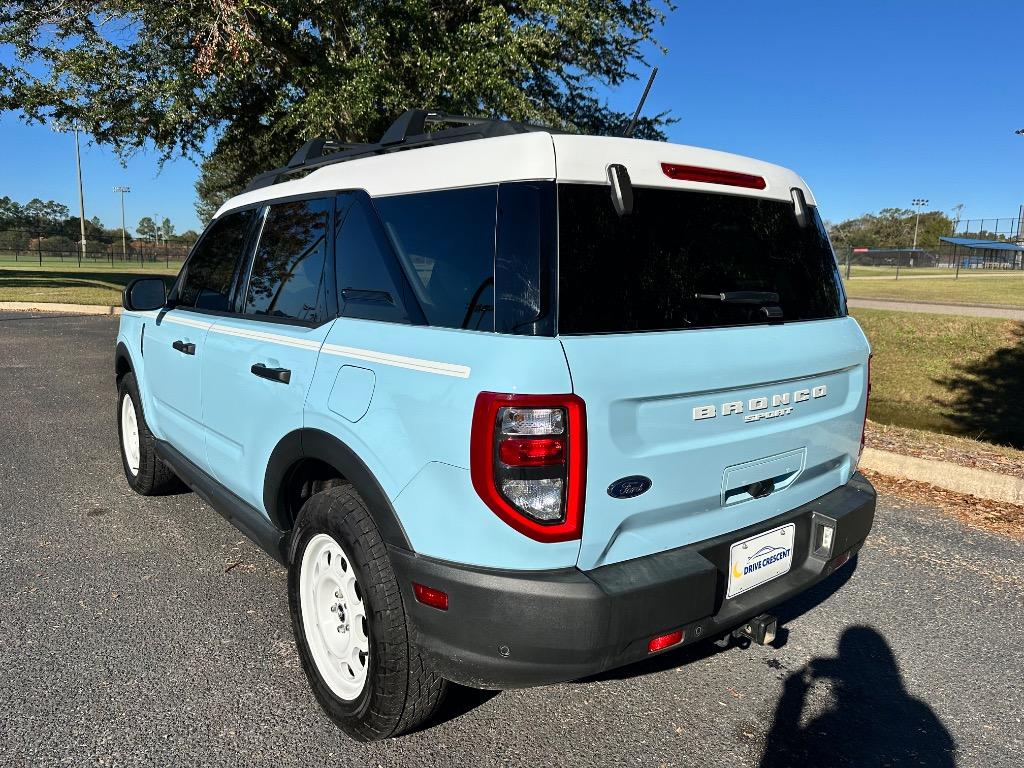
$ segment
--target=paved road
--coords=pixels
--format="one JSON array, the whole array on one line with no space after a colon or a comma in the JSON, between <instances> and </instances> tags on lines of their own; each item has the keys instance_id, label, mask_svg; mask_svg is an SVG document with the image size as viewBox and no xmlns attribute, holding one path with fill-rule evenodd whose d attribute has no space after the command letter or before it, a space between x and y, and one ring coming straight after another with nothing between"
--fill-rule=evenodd
<instances>
[{"instance_id":1,"label":"paved road","mask_svg":"<svg viewBox=\"0 0 1024 768\"><path fill-rule=\"evenodd\" d=\"M850 307L857 308L892 310L921 313L1003 318L1024 322L1024 309L1015 309L1010 307L961 305L891 300L849 298L848 303Z\"/></svg>"},{"instance_id":2,"label":"paved road","mask_svg":"<svg viewBox=\"0 0 1024 768\"><path fill-rule=\"evenodd\" d=\"M448 766L505 765L781 766L908 765L1020 766L1024 747L1024 544L964 528L926 508L886 502L860 563L781 611L790 632L783 646L719 651L712 646L688 650L593 680L494 695L459 690L439 723L411 736L370 746L346 741L319 712L298 667L285 600L285 573L191 494L146 500L132 495L121 477L115 438L111 353L116 320L105 318L0 317L0 513L3 519L0 579L0 765Z\"/></svg>"}]
</instances>

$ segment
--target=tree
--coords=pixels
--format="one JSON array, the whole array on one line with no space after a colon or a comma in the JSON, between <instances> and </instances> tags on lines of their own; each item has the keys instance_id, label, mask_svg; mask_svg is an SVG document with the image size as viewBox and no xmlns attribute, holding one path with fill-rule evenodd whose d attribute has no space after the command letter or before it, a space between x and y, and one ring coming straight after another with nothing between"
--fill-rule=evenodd
<instances>
[{"instance_id":1,"label":"tree","mask_svg":"<svg viewBox=\"0 0 1024 768\"><path fill-rule=\"evenodd\" d=\"M840 253L852 247L887 248L909 248L913 242L916 214L910 209L885 208L874 214L868 213L856 218L828 224L829 235L836 250ZM920 214L917 244L920 249L936 249L939 245L939 237L952 234L953 222L941 211L933 211Z\"/></svg>"},{"instance_id":2,"label":"tree","mask_svg":"<svg viewBox=\"0 0 1024 768\"><path fill-rule=\"evenodd\" d=\"M53 230L60 229L69 216L69 210L67 206L53 201L43 201L35 197L20 208L20 219L18 226L30 228Z\"/></svg>"},{"instance_id":3,"label":"tree","mask_svg":"<svg viewBox=\"0 0 1024 768\"><path fill-rule=\"evenodd\" d=\"M79 223L79 217L72 216L64 219L60 224L58 228L61 234L77 242L81 240L81 229ZM95 217L91 220L86 219L84 228L85 234L86 241L100 241L104 240L104 231L102 224L98 218Z\"/></svg>"},{"instance_id":4,"label":"tree","mask_svg":"<svg viewBox=\"0 0 1024 768\"><path fill-rule=\"evenodd\" d=\"M673 5L657 0L475 0L466 3L429 0L332 0L217 0L171 3L156 0L48 1L28 0L0 5L0 45L13 46L18 59L0 65L0 110L20 110L25 120L78 119L98 142L110 144L122 157L152 142L168 157L174 154L197 156L212 135L216 148L202 164L197 209L204 218L255 173L283 163L305 139L326 134L350 142L377 140L393 118L409 106L428 106L451 112L498 116L600 134L621 130L629 116L610 109L596 93L597 86L617 87L645 63L642 51ZM660 139L665 114L641 119L635 135Z\"/></svg>"},{"instance_id":5,"label":"tree","mask_svg":"<svg viewBox=\"0 0 1024 768\"><path fill-rule=\"evenodd\" d=\"M143 239L155 239L157 232L157 228L154 220L150 217L146 216L146 217L141 218L137 225L136 230L139 237Z\"/></svg>"},{"instance_id":6,"label":"tree","mask_svg":"<svg viewBox=\"0 0 1024 768\"><path fill-rule=\"evenodd\" d=\"M175 228L169 218L164 218L160 226L161 239L167 240L173 236Z\"/></svg>"}]
</instances>

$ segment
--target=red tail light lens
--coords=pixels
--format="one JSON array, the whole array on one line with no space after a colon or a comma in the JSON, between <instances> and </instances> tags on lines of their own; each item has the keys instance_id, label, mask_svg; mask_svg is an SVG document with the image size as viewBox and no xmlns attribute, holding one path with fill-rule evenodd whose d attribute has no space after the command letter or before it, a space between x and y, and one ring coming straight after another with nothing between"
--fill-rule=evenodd
<instances>
[{"instance_id":1,"label":"red tail light lens","mask_svg":"<svg viewBox=\"0 0 1024 768\"><path fill-rule=\"evenodd\" d=\"M661 167L665 175L675 180L694 181L762 190L766 188L766 182L763 177L744 173L694 166L665 163L661 163Z\"/></svg>"},{"instance_id":2,"label":"red tail light lens","mask_svg":"<svg viewBox=\"0 0 1024 768\"><path fill-rule=\"evenodd\" d=\"M511 466L525 467L558 465L565 463L565 449L563 439L545 438L521 439L509 438L499 442L499 457L502 463Z\"/></svg>"},{"instance_id":3,"label":"red tail light lens","mask_svg":"<svg viewBox=\"0 0 1024 768\"><path fill-rule=\"evenodd\" d=\"M471 438L471 475L475 490L489 508L511 527L536 541L555 542L577 539L581 537L585 488L586 448L585 405L577 395L525 395L484 392L478 396L474 413Z\"/></svg>"}]
</instances>

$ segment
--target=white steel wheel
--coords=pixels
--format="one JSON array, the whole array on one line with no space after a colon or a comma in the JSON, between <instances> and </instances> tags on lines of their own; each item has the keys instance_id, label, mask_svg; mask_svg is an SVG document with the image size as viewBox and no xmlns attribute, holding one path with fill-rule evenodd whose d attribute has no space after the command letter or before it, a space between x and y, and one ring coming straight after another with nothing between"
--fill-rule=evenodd
<instances>
[{"instance_id":1,"label":"white steel wheel","mask_svg":"<svg viewBox=\"0 0 1024 768\"><path fill-rule=\"evenodd\" d=\"M126 465L133 476L137 475L140 468L140 440L138 420L134 404L129 393L125 392L122 397L120 411L122 444Z\"/></svg>"},{"instance_id":2,"label":"white steel wheel","mask_svg":"<svg viewBox=\"0 0 1024 768\"><path fill-rule=\"evenodd\" d=\"M366 608L351 560L332 535L320 533L312 537L303 553L299 574L299 593L303 630L314 662L318 671L334 695L345 701L352 701L360 697L367 680L369 661L369 641Z\"/></svg>"}]
</instances>

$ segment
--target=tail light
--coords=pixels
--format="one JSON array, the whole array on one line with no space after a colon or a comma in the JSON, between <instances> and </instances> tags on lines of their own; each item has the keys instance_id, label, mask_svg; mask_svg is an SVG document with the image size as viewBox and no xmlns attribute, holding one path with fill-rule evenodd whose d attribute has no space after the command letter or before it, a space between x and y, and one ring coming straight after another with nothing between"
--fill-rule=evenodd
<instances>
[{"instance_id":1,"label":"tail light","mask_svg":"<svg viewBox=\"0 0 1024 768\"><path fill-rule=\"evenodd\" d=\"M586 453L586 422L584 401L576 395L530 395L483 392L477 398L473 419L471 439L471 474L474 487L481 498L495 514L514 529L538 542L557 542L577 539L581 537L585 489Z\"/></svg>"}]
</instances>

